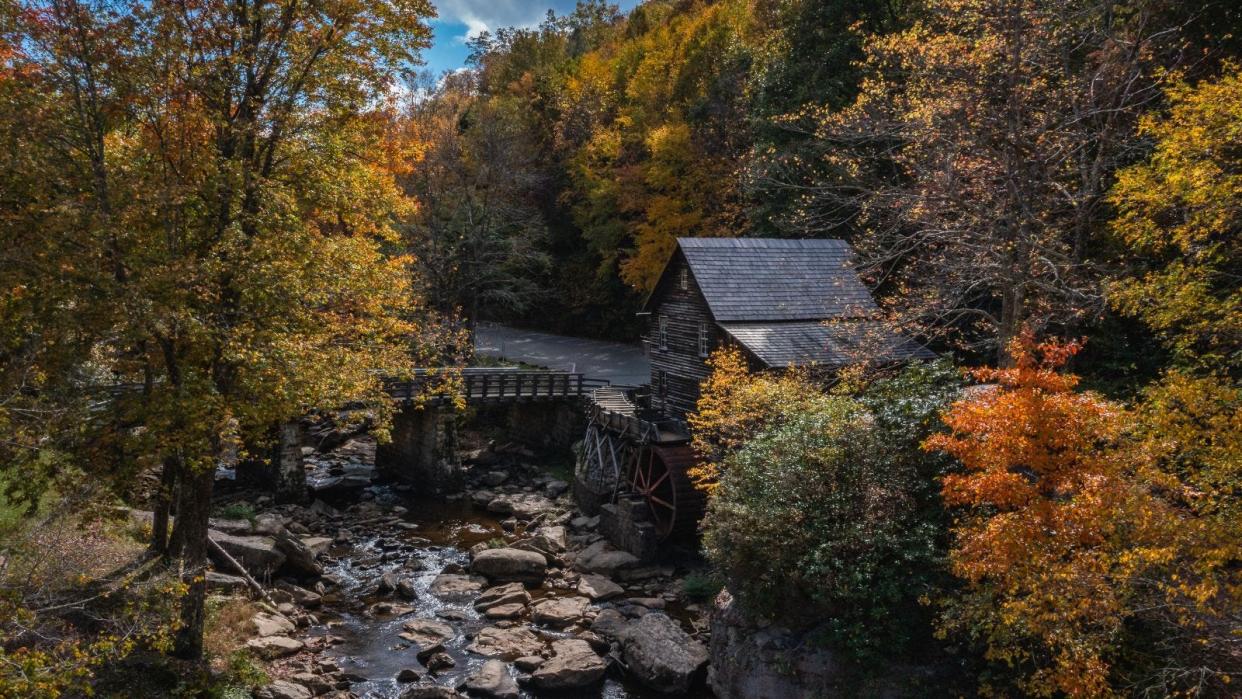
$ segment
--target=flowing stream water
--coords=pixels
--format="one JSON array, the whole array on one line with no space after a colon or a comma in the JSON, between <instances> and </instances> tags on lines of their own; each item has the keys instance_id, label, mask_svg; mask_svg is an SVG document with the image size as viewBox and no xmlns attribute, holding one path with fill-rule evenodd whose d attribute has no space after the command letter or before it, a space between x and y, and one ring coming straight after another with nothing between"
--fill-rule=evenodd
<instances>
[{"instance_id":1,"label":"flowing stream water","mask_svg":"<svg viewBox=\"0 0 1242 699\"><path fill-rule=\"evenodd\" d=\"M328 554L332 560L325 568L325 574L340 584L325 595L318 616L321 625L310 628L310 636L331 635L340 639L320 656L333 659L353 680L352 692L363 698L398 698L405 685L395 679L406 668L425 672L415 656L419 647L399 637L404 623L417 619L433 619L451 625L455 636L442 643L457 665L433 677L437 684L457 686L481 666L486 659L465 650L475 632L495 623L481 618L469 601L444 601L427 592L432 580L446 568L469 567L469 547L504 536L499 521L465 501L449 502L416 499L382 486L369 487L379 506L405 508L400 514L344 521L352 535L349 542L335 543ZM659 696L610 672L600 688L572 692L573 697L642 698ZM375 593L380 577L391 570L412 581L416 593L412 601ZM332 498L331 504L345 510L357 498L343 495ZM567 634L531 626L548 641ZM558 592L538 588L529 590L535 599ZM523 689L523 696L536 696Z\"/></svg>"}]
</instances>

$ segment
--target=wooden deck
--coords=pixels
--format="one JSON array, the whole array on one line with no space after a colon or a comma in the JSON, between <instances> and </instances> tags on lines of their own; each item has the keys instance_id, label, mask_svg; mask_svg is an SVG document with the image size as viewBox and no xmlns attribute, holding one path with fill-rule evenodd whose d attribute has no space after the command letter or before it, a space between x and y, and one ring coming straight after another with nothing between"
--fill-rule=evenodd
<instances>
[{"instance_id":1,"label":"wooden deck","mask_svg":"<svg viewBox=\"0 0 1242 699\"><path fill-rule=\"evenodd\" d=\"M646 411L633 401L625 390L616 387L607 386L596 389L591 393L588 416L591 422L620 436L645 444L671 444L689 441L689 432L683 421L664 418L656 420L645 419L643 415Z\"/></svg>"}]
</instances>

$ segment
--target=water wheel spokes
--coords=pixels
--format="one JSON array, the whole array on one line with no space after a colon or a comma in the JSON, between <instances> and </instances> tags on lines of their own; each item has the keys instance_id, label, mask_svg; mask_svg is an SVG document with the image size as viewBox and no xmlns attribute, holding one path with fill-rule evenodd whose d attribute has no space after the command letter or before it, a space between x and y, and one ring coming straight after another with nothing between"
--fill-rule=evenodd
<instances>
[{"instance_id":1,"label":"water wheel spokes","mask_svg":"<svg viewBox=\"0 0 1242 699\"><path fill-rule=\"evenodd\" d=\"M666 537L672 532L677 519L677 494L674 480L670 471L662 459L658 457L653 449L645 447L639 455L632 471L630 485L632 491L642 496L647 503L651 513L653 523L661 537Z\"/></svg>"}]
</instances>

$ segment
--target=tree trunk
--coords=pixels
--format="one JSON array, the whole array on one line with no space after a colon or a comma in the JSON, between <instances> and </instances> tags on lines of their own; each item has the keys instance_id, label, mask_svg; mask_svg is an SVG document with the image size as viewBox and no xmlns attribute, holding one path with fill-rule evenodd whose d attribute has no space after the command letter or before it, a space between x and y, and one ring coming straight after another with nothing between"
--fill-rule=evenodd
<instances>
[{"instance_id":1,"label":"tree trunk","mask_svg":"<svg viewBox=\"0 0 1242 699\"><path fill-rule=\"evenodd\" d=\"M1020 334L1024 312L1024 296L1021 286L1015 284L1002 289L1002 303L1000 323L998 328L997 341L997 361L999 367L1012 367L1014 359L1010 352L1011 341Z\"/></svg>"},{"instance_id":2,"label":"tree trunk","mask_svg":"<svg viewBox=\"0 0 1242 699\"><path fill-rule=\"evenodd\" d=\"M166 456L163 462L160 481L153 503L153 528L150 548L152 552L161 555L166 555L169 550L169 533L168 529L170 509L179 465L176 455L171 454Z\"/></svg>"},{"instance_id":3,"label":"tree trunk","mask_svg":"<svg viewBox=\"0 0 1242 699\"><path fill-rule=\"evenodd\" d=\"M181 609L182 628L177 632L173 653L181 659L196 660L202 658L205 611L208 520L215 475L213 468L205 468L200 471L190 471L184 474L180 494L176 530L180 531L182 578L188 585L188 591L182 600Z\"/></svg>"}]
</instances>

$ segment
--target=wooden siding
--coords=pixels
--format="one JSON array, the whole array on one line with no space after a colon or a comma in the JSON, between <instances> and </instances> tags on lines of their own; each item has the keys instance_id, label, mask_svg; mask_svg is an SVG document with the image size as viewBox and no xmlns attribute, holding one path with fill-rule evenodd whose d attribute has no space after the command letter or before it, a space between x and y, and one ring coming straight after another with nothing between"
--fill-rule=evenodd
<instances>
[{"instance_id":1,"label":"wooden siding","mask_svg":"<svg viewBox=\"0 0 1242 699\"><path fill-rule=\"evenodd\" d=\"M701 325L705 325L708 333L708 351L716 347L721 335L713 320L705 300L692 274L687 271L687 290L679 288L683 268L689 270L684 256L678 251L648 303L651 312L644 341L650 358L653 407L662 407L666 414L680 419L693 410L699 395L699 385L709 374L705 361L699 350L699 333ZM667 348L661 349L659 342L659 326L661 315L667 318ZM660 372L664 372L667 388L662 392L659 380ZM664 406L660 405L660 393L665 393Z\"/></svg>"}]
</instances>

